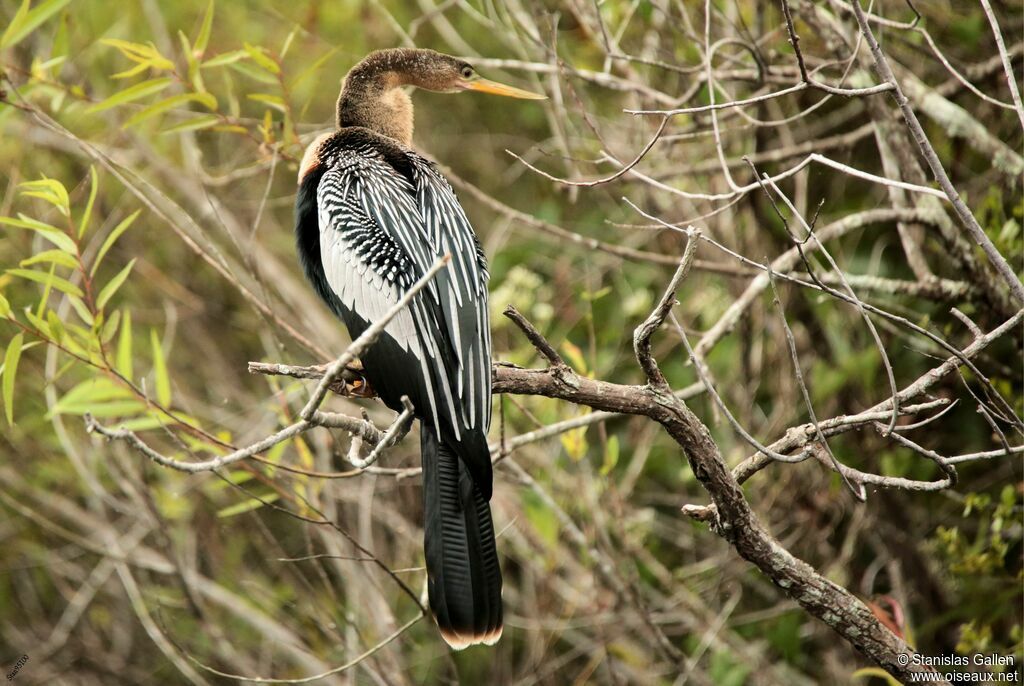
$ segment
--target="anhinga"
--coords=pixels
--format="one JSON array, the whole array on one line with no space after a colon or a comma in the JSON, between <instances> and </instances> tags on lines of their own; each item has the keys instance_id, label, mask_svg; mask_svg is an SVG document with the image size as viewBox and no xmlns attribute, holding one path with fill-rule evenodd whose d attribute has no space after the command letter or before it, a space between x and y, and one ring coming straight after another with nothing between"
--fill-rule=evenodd
<instances>
[{"instance_id":1,"label":"anhinga","mask_svg":"<svg viewBox=\"0 0 1024 686\"><path fill-rule=\"evenodd\" d=\"M361 357L367 382L388 407L400 412L402 396L408 396L420 421L425 516L424 539L430 606L443 638L456 650L475 643L495 644L502 632L501 578L489 505L492 489L492 472L487 437L491 416L491 354L487 295L488 272L484 253L450 185L432 163L412 150L413 108L406 86L448 93L471 90L522 98L544 97L481 78L468 62L426 49L392 49L373 52L351 69L345 79L337 106L337 131L317 138L308 148L301 163L296 208L296 245L305 272L318 294L345 324L354 339L391 307L442 255L451 254L451 262L386 326L386 330Z\"/></svg>"}]
</instances>

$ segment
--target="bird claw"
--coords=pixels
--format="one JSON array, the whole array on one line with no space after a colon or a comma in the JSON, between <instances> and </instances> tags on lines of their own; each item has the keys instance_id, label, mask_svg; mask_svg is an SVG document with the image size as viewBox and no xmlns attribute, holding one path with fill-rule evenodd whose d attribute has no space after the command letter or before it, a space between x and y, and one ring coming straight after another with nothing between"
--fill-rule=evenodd
<instances>
[{"instance_id":1,"label":"bird claw","mask_svg":"<svg viewBox=\"0 0 1024 686\"><path fill-rule=\"evenodd\" d=\"M360 373L352 371L347 369L342 377L345 383L346 389L351 396L362 398L371 398L376 397L376 393L373 389L368 380Z\"/></svg>"}]
</instances>

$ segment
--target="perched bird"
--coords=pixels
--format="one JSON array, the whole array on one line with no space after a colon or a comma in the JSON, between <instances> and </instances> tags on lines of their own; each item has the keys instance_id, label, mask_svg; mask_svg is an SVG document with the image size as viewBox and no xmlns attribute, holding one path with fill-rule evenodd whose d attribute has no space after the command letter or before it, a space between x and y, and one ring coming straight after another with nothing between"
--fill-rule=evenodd
<instances>
[{"instance_id":1,"label":"perched bird","mask_svg":"<svg viewBox=\"0 0 1024 686\"><path fill-rule=\"evenodd\" d=\"M337 105L337 131L320 136L309 146L300 165L296 203L296 240L300 261L316 292L345 324L353 340L389 309L443 254L452 259L395 319L361 358L369 385L390 409L401 411L403 395L408 397L420 422L425 517L424 542L430 606L444 641L457 650L475 643L495 644L502 632L501 577L489 504L493 476L486 436L491 418L491 352L487 298L488 271L484 252L451 186L432 162L412 150L413 106L405 86L446 93L470 90L521 98L545 97L481 78L467 61L425 49L391 49L372 52L347 73Z\"/></svg>"}]
</instances>

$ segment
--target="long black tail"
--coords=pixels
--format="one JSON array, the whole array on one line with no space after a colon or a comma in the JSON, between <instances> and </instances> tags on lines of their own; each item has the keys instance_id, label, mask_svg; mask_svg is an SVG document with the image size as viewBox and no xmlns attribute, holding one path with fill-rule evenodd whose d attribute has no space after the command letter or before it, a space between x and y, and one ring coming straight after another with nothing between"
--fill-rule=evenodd
<instances>
[{"instance_id":1,"label":"long black tail","mask_svg":"<svg viewBox=\"0 0 1024 686\"><path fill-rule=\"evenodd\" d=\"M489 505L452 447L438 439L433 427L421 422L421 446L425 511L424 542L430 606L442 636L451 647L458 650L476 643L494 644L500 638L503 628L501 593L502 581Z\"/></svg>"}]
</instances>

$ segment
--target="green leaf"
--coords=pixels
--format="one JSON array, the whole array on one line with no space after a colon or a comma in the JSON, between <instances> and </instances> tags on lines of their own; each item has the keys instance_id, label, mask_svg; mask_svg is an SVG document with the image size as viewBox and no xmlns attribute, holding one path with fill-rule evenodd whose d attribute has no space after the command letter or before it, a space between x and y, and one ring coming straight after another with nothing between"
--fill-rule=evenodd
<instances>
[{"instance_id":1,"label":"green leaf","mask_svg":"<svg viewBox=\"0 0 1024 686\"><path fill-rule=\"evenodd\" d=\"M30 9L30 0L23 0L11 21L8 27L0 38L0 48L6 47L9 43L14 44L13 35L25 21L25 19Z\"/></svg>"},{"instance_id":2,"label":"green leaf","mask_svg":"<svg viewBox=\"0 0 1024 686\"><path fill-rule=\"evenodd\" d=\"M247 94L247 98L256 101L261 102L280 111L285 112L287 111L284 100L280 96L269 94L259 93Z\"/></svg>"},{"instance_id":3,"label":"green leaf","mask_svg":"<svg viewBox=\"0 0 1024 686\"><path fill-rule=\"evenodd\" d=\"M13 425L14 386L18 364L22 350L23 334L19 332L11 341L5 353L2 383L2 393L6 417L9 425Z\"/></svg>"},{"instance_id":4,"label":"green leaf","mask_svg":"<svg viewBox=\"0 0 1024 686\"><path fill-rule=\"evenodd\" d=\"M137 63L137 66L129 70L113 75L114 79L126 78L150 68L160 70L174 70L174 63L162 55L152 43L146 44L135 43L116 39L103 39L99 43L116 47L127 58Z\"/></svg>"},{"instance_id":5,"label":"green leaf","mask_svg":"<svg viewBox=\"0 0 1024 686\"><path fill-rule=\"evenodd\" d=\"M98 189L98 177L94 166L90 165L90 173L91 185L89 197L84 211L80 220L78 232L78 237L81 238L87 230Z\"/></svg>"},{"instance_id":6,"label":"green leaf","mask_svg":"<svg viewBox=\"0 0 1024 686\"><path fill-rule=\"evenodd\" d=\"M159 338L155 329L150 329L150 339L154 365L153 369L155 380L155 386L157 401L162 405L166 406L170 404L171 400L171 386L166 365L166 361L161 346Z\"/></svg>"},{"instance_id":7,"label":"green leaf","mask_svg":"<svg viewBox=\"0 0 1024 686\"><path fill-rule=\"evenodd\" d=\"M187 62L187 72L188 79L193 85L198 93L206 93L206 90L195 54L187 36L179 29L178 36L182 46L182 50Z\"/></svg>"},{"instance_id":8,"label":"green leaf","mask_svg":"<svg viewBox=\"0 0 1024 686\"><path fill-rule=\"evenodd\" d=\"M117 225L108 236L97 253L90 271L90 276L94 276L102 259L117 240L131 225L140 214L141 210L136 210Z\"/></svg>"},{"instance_id":9,"label":"green leaf","mask_svg":"<svg viewBox=\"0 0 1024 686\"><path fill-rule=\"evenodd\" d=\"M50 268L48 272L43 292L38 307L37 313L39 317L42 317L46 310L47 305L52 289L55 276L56 264L51 264Z\"/></svg>"},{"instance_id":10,"label":"green leaf","mask_svg":"<svg viewBox=\"0 0 1024 686\"><path fill-rule=\"evenodd\" d=\"M560 438L563 447L568 455L574 462L578 462L586 455L588 447L585 436L587 427L583 427L573 429L562 434Z\"/></svg>"},{"instance_id":11,"label":"green leaf","mask_svg":"<svg viewBox=\"0 0 1024 686\"><path fill-rule=\"evenodd\" d=\"M188 119L183 122L165 129L161 131L161 134L170 134L203 129L215 126L222 121L218 116L205 115Z\"/></svg>"},{"instance_id":12,"label":"green leaf","mask_svg":"<svg viewBox=\"0 0 1024 686\"><path fill-rule=\"evenodd\" d=\"M22 278L46 285L50 285L67 294L83 297L83 292L76 286L65 279L49 274L34 270L20 269L7 269L6 273Z\"/></svg>"},{"instance_id":13,"label":"green leaf","mask_svg":"<svg viewBox=\"0 0 1024 686\"><path fill-rule=\"evenodd\" d=\"M214 0L210 0L199 32L196 37L193 48L195 54L201 57L207 47L211 32L215 5Z\"/></svg>"},{"instance_id":14,"label":"green leaf","mask_svg":"<svg viewBox=\"0 0 1024 686\"><path fill-rule=\"evenodd\" d=\"M44 238L63 250L72 254L77 254L77 248L74 242L69 236L53 226L33 219L20 213L18 218L0 216L0 225L4 225L36 231Z\"/></svg>"},{"instance_id":15,"label":"green leaf","mask_svg":"<svg viewBox=\"0 0 1024 686\"><path fill-rule=\"evenodd\" d=\"M578 371L585 374L587 371L587 365L581 349L569 340L565 340L561 347L561 351L568 359L570 365Z\"/></svg>"},{"instance_id":16,"label":"green leaf","mask_svg":"<svg viewBox=\"0 0 1024 686\"><path fill-rule=\"evenodd\" d=\"M607 476L614 468L618 464L620 450L618 436L614 435L608 439L605 452L603 464L600 469L600 476Z\"/></svg>"},{"instance_id":17,"label":"green leaf","mask_svg":"<svg viewBox=\"0 0 1024 686\"><path fill-rule=\"evenodd\" d=\"M119 105L137 100L159 92L170 86L172 82L172 78L157 78L142 82L117 93L87 109L86 113L94 113L106 110Z\"/></svg>"},{"instance_id":18,"label":"green leaf","mask_svg":"<svg viewBox=\"0 0 1024 686\"><path fill-rule=\"evenodd\" d=\"M59 344L63 341L66 335L63 324L55 311L49 310L47 313L47 319L50 334L55 341Z\"/></svg>"},{"instance_id":19,"label":"green leaf","mask_svg":"<svg viewBox=\"0 0 1024 686\"><path fill-rule=\"evenodd\" d=\"M189 94L176 95L152 104L144 108L131 117L122 124L122 129L129 128L166 111L193 101L202 103L209 109L216 109L217 105L216 97L208 93Z\"/></svg>"},{"instance_id":20,"label":"green leaf","mask_svg":"<svg viewBox=\"0 0 1024 686\"><path fill-rule=\"evenodd\" d=\"M25 267L41 263L52 263L71 268L78 268L78 263L75 257L60 249L51 249L36 254L30 257L20 261L19 266Z\"/></svg>"},{"instance_id":21,"label":"green leaf","mask_svg":"<svg viewBox=\"0 0 1024 686\"><path fill-rule=\"evenodd\" d=\"M244 47L250 58L258 65L267 71L275 75L280 73L280 66L270 57L266 53L266 49L252 45L246 42Z\"/></svg>"},{"instance_id":22,"label":"green leaf","mask_svg":"<svg viewBox=\"0 0 1024 686\"><path fill-rule=\"evenodd\" d=\"M100 332L100 339L105 346L112 339L118 328L122 314L122 310L115 309L109 316L106 322L104 323Z\"/></svg>"},{"instance_id":23,"label":"green leaf","mask_svg":"<svg viewBox=\"0 0 1024 686\"><path fill-rule=\"evenodd\" d=\"M132 326L130 310L125 309L117 347L115 364L117 372L125 378L133 381L132 333Z\"/></svg>"},{"instance_id":24,"label":"green leaf","mask_svg":"<svg viewBox=\"0 0 1024 686\"><path fill-rule=\"evenodd\" d=\"M21 191L22 195L43 199L54 206L65 216L69 216L69 198L65 186L55 179L44 178L39 180L20 183L18 187L29 189Z\"/></svg>"},{"instance_id":25,"label":"green leaf","mask_svg":"<svg viewBox=\"0 0 1024 686\"><path fill-rule=\"evenodd\" d=\"M222 509L217 512L217 518L225 518L234 516L255 510L279 499L280 494L276 492L269 492L259 495L260 499L251 498L231 506Z\"/></svg>"},{"instance_id":26,"label":"green leaf","mask_svg":"<svg viewBox=\"0 0 1024 686\"><path fill-rule=\"evenodd\" d=\"M125 267L106 284L99 294L96 304L97 309L102 311L105 305L116 292L126 279L130 273L136 261L134 257Z\"/></svg>"},{"instance_id":27,"label":"green leaf","mask_svg":"<svg viewBox=\"0 0 1024 686\"><path fill-rule=\"evenodd\" d=\"M252 66L249 62L239 61L230 63L230 68L256 81L270 85L277 85L278 81L275 76L261 69Z\"/></svg>"},{"instance_id":28,"label":"green leaf","mask_svg":"<svg viewBox=\"0 0 1024 686\"><path fill-rule=\"evenodd\" d=\"M6 298L0 293L0 317L9 317L11 310L10 305Z\"/></svg>"},{"instance_id":29,"label":"green leaf","mask_svg":"<svg viewBox=\"0 0 1024 686\"><path fill-rule=\"evenodd\" d=\"M88 309L83 300L79 297L69 295L67 299L83 322L84 322L91 327L94 323L94 318L92 314Z\"/></svg>"},{"instance_id":30,"label":"green leaf","mask_svg":"<svg viewBox=\"0 0 1024 686\"><path fill-rule=\"evenodd\" d=\"M248 59L249 55L246 50L237 50L218 54L200 65L206 67L213 68L232 64L241 60Z\"/></svg>"},{"instance_id":31,"label":"green leaf","mask_svg":"<svg viewBox=\"0 0 1024 686\"><path fill-rule=\"evenodd\" d=\"M61 409L60 414L81 415L88 413L99 419L103 419L115 417L135 416L145 411L148 407L144 402L134 399L116 400L106 402L97 402L65 403Z\"/></svg>"},{"instance_id":32,"label":"green leaf","mask_svg":"<svg viewBox=\"0 0 1024 686\"><path fill-rule=\"evenodd\" d=\"M30 4L29 0L24 0L0 40L0 49L10 47L19 42L48 19L68 4L71 0L46 0L29 11Z\"/></svg>"},{"instance_id":33,"label":"green leaf","mask_svg":"<svg viewBox=\"0 0 1024 686\"><path fill-rule=\"evenodd\" d=\"M66 393L55 403L48 416L70 413L75 415L79 412L69 412L68 408L74 408L115 400L129 400L134 398L134 394L128 389L121 386L104 376L98 376L86 380L76 385Z\"/></svg>"},{"instance_id":34,"label":"green leaf","mask_svg":"<svg viewBox=\"0 0 1024 686\"><path fill-rule=\"evenodd\" d=\"M298 32L298 28L295 28L289 33L284 42L279 54L282 61L284 59L294 39Z\"/></svg>"}]
</instances>

